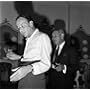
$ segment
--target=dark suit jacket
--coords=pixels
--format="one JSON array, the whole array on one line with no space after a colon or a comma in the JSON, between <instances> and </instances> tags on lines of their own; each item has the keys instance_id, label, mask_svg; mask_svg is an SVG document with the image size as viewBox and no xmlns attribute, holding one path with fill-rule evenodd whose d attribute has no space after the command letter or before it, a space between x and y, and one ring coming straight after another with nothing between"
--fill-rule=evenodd
<instances>
[{"instance_id":1,"label":"dark suit jacket","mask_svg":"<svg viewBox=\"0 0 90 90\"><path fill-rule=\"evenodd\" d=\"M59 63L64 65L65 64L67 68L66 73L65 75L62 71L60 72L55 71L57 70L51 69L50 68L49 75L49 80L50 80L49 84L49 88L57 88L61 89L59 88L64 89L68 89L73 88L73 84L74 76L75 73L78 68L78 64L77 53L74 47L72 47L68 44L66 42L59 56L57 57L56 58L55 62Z\"/></svg>"}]
</instances>

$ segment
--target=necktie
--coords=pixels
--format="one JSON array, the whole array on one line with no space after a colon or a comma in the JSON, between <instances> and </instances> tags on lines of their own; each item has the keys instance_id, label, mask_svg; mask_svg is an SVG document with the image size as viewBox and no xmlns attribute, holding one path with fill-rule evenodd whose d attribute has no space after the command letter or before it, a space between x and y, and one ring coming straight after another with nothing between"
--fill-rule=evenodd
<instances>
[{"instance_id":1,"label":"necktie","mask_svg":"<svg viewBox=\"0 0 90 90\"><path fill-rule=\"evenodd\" d=\"M56 58L58 55L58 53L59 47L57 47L54 52L53 58L52 62L54 63Z\"/></svg>"}]
</instances>

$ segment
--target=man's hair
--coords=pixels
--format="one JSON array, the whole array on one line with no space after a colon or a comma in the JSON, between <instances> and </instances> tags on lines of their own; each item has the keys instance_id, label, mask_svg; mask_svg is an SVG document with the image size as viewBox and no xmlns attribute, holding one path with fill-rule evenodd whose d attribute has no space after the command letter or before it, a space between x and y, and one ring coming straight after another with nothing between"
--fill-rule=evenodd
<instances>
[{"instance_id":1,"label":"man's hair","mask_svg":"<svg viewBox=\"0 0 90 90\"><path fill-rule=\"evenodd\" d=\"M22 15L20 15L16 17L16 20L20 18L21 17L26 18L28 21L29 23L30 18L29 20L26 16Z\"/></svg>"},{"instance_id":2,"label":"man's hair","mask_svg":"<svg viewBox=\"0 0 90 90\"><path fill-rule=\"evenodd\" d=\"M52 32L55 31L57 31L62 30L64 33L64 38L66 41L66 31L65 27L66 29L65 21L61 19L56 19L54 22L53 28L54 27Z\"/></svg>"},{"instance_id":3,"label":"man's hair","mask_svg":"<svg viewBox=\"0 0 90 90\"><path fill-rule=\"evenodd\" d=\"M31 16L20 15L16 17L16 20L21 17L26 18L28 22L31 21L35 22L33 23L36 28L38 28L38 24L36 22Z\"/></svg>"},{"instance_id":4,"label":"man's hair","mask_svg":"<svg viewBox=\"0 0 90 90\"><path fill-rule=\"evenodd\" d=\"M66 25L65 26L65 21L61 19L56 19L54 22L55 29L59 30L60 29L65 29Z\"/></svg>"}]
</instances>

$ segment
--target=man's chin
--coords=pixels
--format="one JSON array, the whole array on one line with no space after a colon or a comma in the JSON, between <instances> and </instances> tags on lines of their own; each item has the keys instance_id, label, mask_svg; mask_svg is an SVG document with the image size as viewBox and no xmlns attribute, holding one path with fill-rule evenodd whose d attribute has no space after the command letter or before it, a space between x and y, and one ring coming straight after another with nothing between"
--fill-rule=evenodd
<instances>
[{"instance_id":1,"label":"man's chin","mask_svg":"<svg viewBox=\"0 0 90 90\"><path fill-rule=\"evenodd\" d=\"M55 43L55 45L58 45L58 43Z\"/></svg>"}]
</instances>

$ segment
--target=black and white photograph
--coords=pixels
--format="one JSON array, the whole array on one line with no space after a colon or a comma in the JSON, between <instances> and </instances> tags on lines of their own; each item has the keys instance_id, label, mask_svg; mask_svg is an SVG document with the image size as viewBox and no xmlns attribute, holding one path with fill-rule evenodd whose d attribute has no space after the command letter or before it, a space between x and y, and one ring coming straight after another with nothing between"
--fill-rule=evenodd
<instances>
[{"instance_id":1,"label":"black and white photograph","mask_svg":"<svg viewBox=\"0 0 90 90\"><path fill-rule=\"evenodd\" d=\"M90 1L77 1L79 0L73 1L64 0L58 1L59 0L51 1L42 1L35 0L29 1L8 1L0 0L0 89L90 89Z\"/></svg>"}]
</instances>

